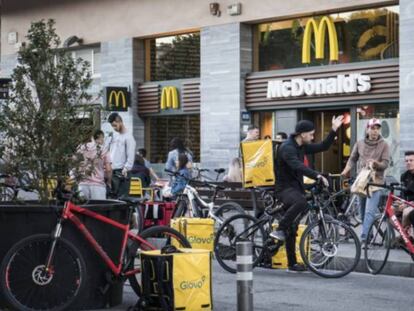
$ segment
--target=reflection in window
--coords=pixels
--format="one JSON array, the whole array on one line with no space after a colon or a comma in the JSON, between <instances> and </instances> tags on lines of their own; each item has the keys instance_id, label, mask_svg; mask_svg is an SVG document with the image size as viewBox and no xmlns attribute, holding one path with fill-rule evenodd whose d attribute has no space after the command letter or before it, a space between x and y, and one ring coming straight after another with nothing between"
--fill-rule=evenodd
<instances>
[{"instance_id":1,"label":"reflection in window","mask_svg":"<svg viewBox=\"0 0 414 311\"><path fill-rule=\"evenodd\" d=\"M146 46L147 52L149 49L150 67L146 69L150 71L150 77L146 77L152 81L160 81L178 79L200 77L200 37L199 33L190 33L192 34L187 34L158 38L147 40Z\"/></svg>"},{"instance_id":2,"label":"reflection in window","mask_svg":"<svg viewBox=\"0 0 414 311\"><path fill-rule=\"evenodd\" d=\"M399 109L398 104L377 104L373 105L357 106L357 139L359 140L364 138L366 133L366 127L370 118L378 118L381 122L381 134L390 147L391 158L389 167L386 172L386 175L392 176L398 180L400 179L399 172L400 162L398 164L400 147L399 140L400 126Z\"/></svg>"},{"instance_id":3,"label":"reflection in window","mask_svg":"<svg viewBox=\"0 0 414 311\"><path fill-rule=\"evenodd\" d=\"M339 13L327 15L334 23L338 39L339 59L334 63L346 63L385 59L398 57L399 43L398 32L399 6L394 6L381 8ZM258 25L258 62L256 66L259 71L283 69L308 66L323 65L329 64L329 52L328 31L326 31L324 46L325 56L322 60L315 59L315 42L313 34L311 40L311 64L302 64L302 43L306 24L310 17L296 19ZM323 16L313 17L316 22L320 22Z\"/></svg>"}]
</instances>

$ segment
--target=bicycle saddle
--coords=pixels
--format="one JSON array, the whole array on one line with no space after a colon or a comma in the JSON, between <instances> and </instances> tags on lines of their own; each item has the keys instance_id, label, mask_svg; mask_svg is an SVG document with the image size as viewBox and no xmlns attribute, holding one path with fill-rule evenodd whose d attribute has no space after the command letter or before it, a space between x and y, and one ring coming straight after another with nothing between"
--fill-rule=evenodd
<instances>
[{"instance_id":1,"label":"bicycle saddle","mask_svg":"<svg viewBox=\"0 0 414 311\"><path fill-rule=\"evenodd\" d=\"M215 172L219 174L221 174L225 172L226 170L224 168L220 168L218 169L214 169Z\"/></svg>"}]
</instances>

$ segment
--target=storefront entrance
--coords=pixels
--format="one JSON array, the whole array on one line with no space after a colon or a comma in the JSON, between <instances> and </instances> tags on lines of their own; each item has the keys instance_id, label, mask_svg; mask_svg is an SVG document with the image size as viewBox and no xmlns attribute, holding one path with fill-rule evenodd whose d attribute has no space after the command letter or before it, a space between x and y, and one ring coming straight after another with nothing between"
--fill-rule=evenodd
<instances>
[{"instance_id":1,"label":"storefront entrance","mask_svg":"<svg viewBox=\"0 0 414 311\"><path fill-rule=\"evenodd\" d=\"M302 113L302 119L307 119L313 121L316 127L315 134L315 142L320 142L328 134L332 127L332 118L335 116L344 115L345 118L343 126L339 129L337 138L332 146L325 152L317 154L309 159L313 167L317 170L326 173L339 174L345 166L350 154L351 131L350 122L350 110L337 110L339 109L332 110L328 110L304 110Z\"/></svg>"}]
</instances>

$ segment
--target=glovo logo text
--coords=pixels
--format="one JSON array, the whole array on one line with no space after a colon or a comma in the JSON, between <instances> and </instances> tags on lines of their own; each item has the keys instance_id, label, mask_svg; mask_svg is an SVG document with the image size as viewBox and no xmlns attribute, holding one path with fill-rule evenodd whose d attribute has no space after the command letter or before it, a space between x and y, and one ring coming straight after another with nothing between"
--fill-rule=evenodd
<instances>
[{"instance_id":1,"label":"glovo logo text","mask_svg":"<svg viewBox=\"0 0 414 311\"><path fill-rule=\"evenodd\" d=\"M251 161L246 164L246 168L252 168L250 169L257 168L263 168L267 165L268 161L269 161L268 156L264 156L255 161Z\"/></svg>"},{"instance_id":2,"label":"glovo logo text","mask_svg":"<svg viewBox=\"0 0 414 311\"><path fill-rule=\"evenodd\" d=\"M206 278L206 276L202 276L201 279L188 281L184 281L180 283L180 288L183 290L195 289L199 289L202 288L205 282Z\"/></svg>"},{"instance_id":3,"label":"glovo logo text","mask_svg":"<svg viewBox=\"0 0 414 311\"><path fill-rule=\"evenodd\" d=\"M312 33L314 33L315 41L315 59L324 59L324 52L325 34L327 29L328 31L329 48L330 56L330 61L338 61L338 42L337 35L334 23L329 17L325 16L318 22L313 18L309 19L306 24L303 38L302 51L302 63L310 63L311 57L311 41Z\"/></svg>"},{"instance_id":4,"label":"glovo logo text","mask_svg":"<svg viewBox=\"0 0 414 311\"><path fill-rule=\"evenodd\" d=\"M179 107L179 103L178 92L177 88L172 86L167 86L169 87L163 87L161 97L161 104L160 106L161 110L170 109L178 109Z\"/></svg>"},{"instance_id":5,"label":"glovo logo text","mask_svg":"<svg viewBox=\"0 0 414 311\"><path fill-rule=\"evenodd\" d=\"M209 244L213 243L214 239L214 234L209 235L211 236L206 237L192 236L188 236L187 238L191 245L193 243L200 244Z\"/></svg>"},{"instance_id":6,"label":"glovo logo text","mask_svg":"<svg viewBox=\"0 0 414 311\"><path fill-rule=\"evenodd\" d=\"M123 91L117 91L113 90L112 92L111 90L108 100L108 106L111 107L115 107L117 108L121 107L124 109L128 108L127 107L126 95L125 94Z\"/></svg>"}]
</instances>

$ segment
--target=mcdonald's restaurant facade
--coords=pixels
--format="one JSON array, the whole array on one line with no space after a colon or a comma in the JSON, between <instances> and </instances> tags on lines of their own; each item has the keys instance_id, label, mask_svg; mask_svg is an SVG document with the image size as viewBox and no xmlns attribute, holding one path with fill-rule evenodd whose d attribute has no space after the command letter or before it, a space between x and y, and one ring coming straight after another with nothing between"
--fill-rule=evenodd
<instances>
[{"instance_id":1,"label":"mcdonald's restaurant facade","mask_svg":"<svg viewBox=\"0 0 414 311\"><path fill-rule=\"evenodd\" d=\"M392 159L390 174L398 176L402 163L401 156L405 150L414 149L413 124L410 119L414 114L414 74L413 52L414 40L414 6L411 0L391 1L366 0L306 1L293 0L288 3L261 1L240 1L238 6L227 0L219 3L219 7L209 7L209 2L177 0L170 4L157 0L145 5L139 1L128 1L115 12L113 0L102 2L91 0L64 6L45 4L32 11L29 7L21 10L16 2L5 0L2 9L2 45L1 76L7 77L14 65L15 51L8 40L11 32L23 33L24 10L27 16L26 25L34 18L31 14L56 18L58 33L64 38L74 34L83 39L83 46L72 46L67 49L78 55L90 55L95 77L92 92L98 94L102 89L110 87L123 88L130 101L128 109L120 109L121 93L109 93L98 101L111 110L119 110L129 128L133 131L138 147L146 147L151 162L165 162L171 138L180 136L194 153L196 161L206 168L226 167L231 159L238 155L239 142L244 137L248 124L260 126L262 138L268 135L274 138L278 132L292 133L296 121L304 118L311 120L316 124L316 140L321 139L329 130L332 117L341 114L345 115L345 122L333 147L327 152L312 159L316 168L328 172L337 173L342 169L356 140L362 138L367 120L374 116L382 120L382 134L391 147ZM74 21L65 20L69 12L81 9L89 18L85 20L74 16ZM104 121L110 110L101 114L102 129L109 132L110 126ZM125 19L129 12L146 12L138 18ZM118 21L107 28L103 21L114 18ZM20 19L18 25L12 18L18 15ZM119 106L104 101L117 101ZM72 26L74 22L77 26L75 34Z\"/></svg>"}]
</instances>

